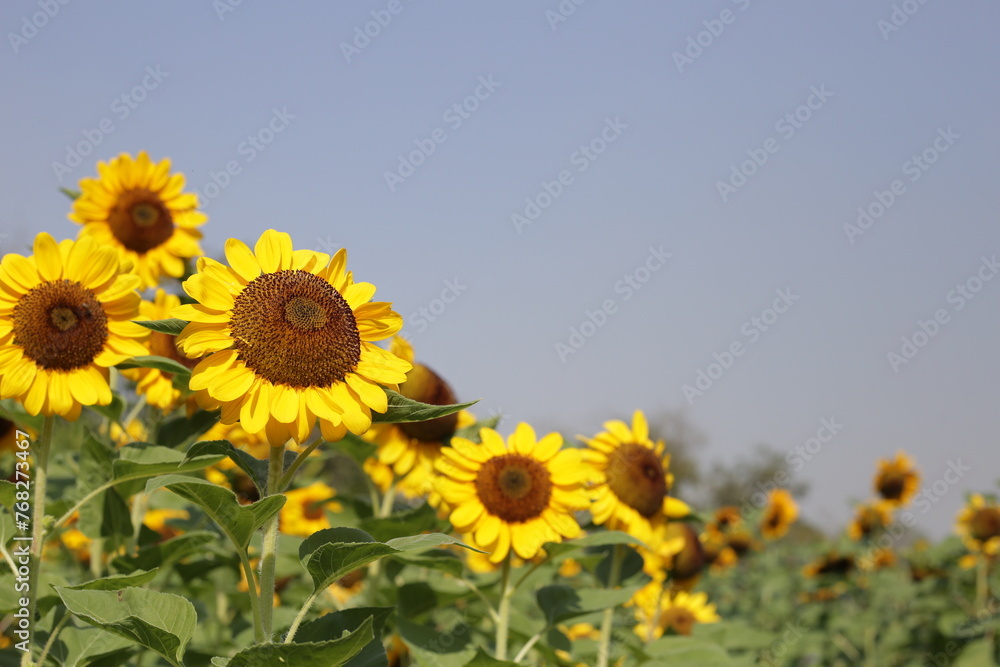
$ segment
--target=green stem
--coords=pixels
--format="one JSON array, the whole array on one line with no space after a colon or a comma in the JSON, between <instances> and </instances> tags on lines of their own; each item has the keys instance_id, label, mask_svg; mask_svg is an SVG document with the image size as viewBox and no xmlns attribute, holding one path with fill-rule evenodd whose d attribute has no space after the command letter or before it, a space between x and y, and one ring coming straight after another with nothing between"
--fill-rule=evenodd
<instances>
[{"instance_id":1,"label":"green stem","mask_svg":"<svg viewBox=\"0 0 1000 667\"><path fill-rule=\"evenodd\" d=\"M615 607L610 607L604 611L601 627L598 654L598 667L606 667L609 663L611 647L611 640ZM625 546L621 544L616 544L613 549L611 566L607 590L615 589L619 585L625 554Z\"/></svg>"},{"instance_id":2,"label":"green stem","mask_svg":"<svg viewBox=\"0 0 1000 667\"><path fill-rule=\"evenodd\" d=\"M272 635L273 613L273 598L275 587L275 573L277 556L278 534L279 521L277 512L263 527L264 531L261 560L260 589L259 595L262 629L264 636L264 641L271 642ZM279 493L283 468L285 447L283 443L281 446L271 448L270 453L266 498Z\"/></svg>"},{"instance_id":3,"label":"green stem","mask_svg":"<svg viewBox=\"0 0 1000 667\"><path fill-rule=\"evenodd\" d=\"M302 607L296 616L285 638L284 643L291 643L301 623L304 619L306 614L312 606L319 595L319 590L311 594Z\"/></svg>"},{"instance_id":4,"label":"green stem","mask_svg":"<svg viewBox=\"0 0 1000 667\"><path fill-rule=\"evenodd\" d=\"M35 615L37 607L39 570L41 566L41 556L44 540L44 524L47 483L47 464L55 417L47 416L44 421L41 435L34 445L33 460L34 465L32 470L34 490L31 509L32 531L29 556L28 588L26 592L28 599L28 622L34 635ZM31 664L31 650L23 654L21 664L26 666Z\"/></svg>"},{"instance_id":5,"label":"green stem","mask_svg":"<svg viewBox=\"0 0 1000 667\"><path fill-rule=\"evenodd\" d=\"M499 621L499 615L491 602L481 590L475 584L464 577L460 577L460 581L468 587L486 606L491 618L495 623Z\"/></svg>"},{"instance_id":6,"label":"green stem","mask_svg":"<svg viewBox=\"0 0 1000 667\"><path fill-rule=\"evenodd\" d=\"M40 655L36 664L39 665L44 665L47 656L53 645L56 638L61 630L72 616L67 612L53 629Z\"/></svg>"},{"instance_id":7,"label":"green stem","mask_svg":"<svg viewBox=\"0 0 1000 667\"><path fill-rule=\"evenodd\" d=\"M145 514L147 497L144 492L138 492L132 499L133 504L131 515L131 521L133 528L133 534L128 540L126 546L126 553L131 554L136 553L141 530Z\"/></svg>"},{"instance_id":8,"label":"green stem","mask_svg":"<svg viewBox=\"0 0 1000 667\"><path fill-rule=\"evenodd\" d=\"M311 443L299 453L293 462L280 478L279 483L277 488L279 492L285 491L290 485L297 471L313 451L324 442L323 438L319 437Z\"/></svg>"},{"instance_id":9,"label":"green stem","mask_svg":"<svg viewBox=\"0 0 1000 667\"><path fill-rule=\"evenodd\" d=\"M496 627L496 660L506 660L508 644L509 622L513 589L510 585L511 556L509 552L502 563L501 588L501 596L498 613L499 617Z\"/></svg>"},{"instance_id":10,"label":"green stem","mask_svg":"<svg viewBox=\"0 0 1000 667\"><path fill-rule=\"evenodd\" d=\"M988 562L985 554L980 554L978 560L977 567L976 590L976 596L975 607L978 614L985 609L988 595Z\"/></svg>"},{"instance_id":11,"label":"green stem","mask_svg":"<svg viewBox=\"0 0 1000 667\"><path fill-rule=\"evenodd\" d=\"M246 579L247 579L254 624L255 639L258 644L264 642L264 634L261 616L259 596L255 581L254 573L247 554L245 550L240 550L239 554Z\"/></svg>"},{"instance_id":12,"label":"green stem","mask_svg":"<svg viewBox=\"0 0 1000 667\"><path fill-rule=\"evenodd\" d=\"M393 507L396 494L396 478L392 482L383 497L381 505L378 512L378 517L388 517L391 513Z\"/></svg>"}]
</instances>

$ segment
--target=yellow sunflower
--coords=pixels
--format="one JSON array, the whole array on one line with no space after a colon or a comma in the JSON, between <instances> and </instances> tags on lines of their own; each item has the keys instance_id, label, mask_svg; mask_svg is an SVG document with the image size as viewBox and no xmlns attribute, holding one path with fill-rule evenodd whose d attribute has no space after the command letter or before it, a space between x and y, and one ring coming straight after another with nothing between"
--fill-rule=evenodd
<instances>
[{"instance_id":1,"label":"yellow sunflower","mask_svg":"<svg viewBox=\"0 0 1000 667\"><path fill-rule=\"evenodd\" d=\"M804 567L802 571L804 576L808 578L813 578L824 575L846 576L856 566L855 561L853 557L849 555L843 555L834 551L824 555Z\"/></svg>"},{"instance_id":2,"label":"yellow sunflower","mask_svg":"<svg viewBox=\"0 0 1000 667\"><path fill-rule=\"evenodd\" d=\"M859 541L866 538L874 538L892 522L892 516L893 504L884 500L877 500L865 504L861 504L856 507L854 518L848 526L847 531L852 540Z\"/></svg>"},{"instance_id":3,"label":"yellow sunflower","mask_svg":"<svg viewBox=\"0 0 1000 667\"><path fill-rule=\"evenodd\" d=\"M711 565L711 571L718 573L738 563L738 554L727 544L727 536L713 524L709 524L699 537L707 563Z\"/></svg>"},{"instance_id":4,"label":"yellow sunflower","mask_svg":"<svg viewBox=\"0 0 1000 667\"><path fill-rule=\"evenodd\" d=\"M708 597L705 592L691 593L684 591L665 592L661 586L646 586L636 594L635 600L637 624L633 627L635 634L644 640L661 637L666 633L689 636L697 623L714 623L720 620L715 605L708 602Z\"/></svg>"},{"instance_id":5,"label":"yellow sunflower","mask_svg":"<svg viewBox=\"0 0 1000 667\"><path fill-rule=\"evenodd\" d=\"M690 508L683 502L668 495L674 479L669 470L670 455L664 453L665 444L661 441L654 442L649 438L647 421L641 410L634 413L631 427L619 420L608 421L604 425L606 430L589 439L580 437L588 446L584 453L584 460L589 469L593 504L591 511L595 525L606 525L608 529L627 532L652 547L659 526L665 523L668 518L679 518L690 514Z\"/></svg>"},{"instance_id":6,"label":"yellow sunflower","mask_svg":"<svg viewBox=\"0 0 1000 667\"><path fill-rule=\"evenodd\" d=\"M138 394L145 396L147 403L158 408L165 413L172 411L176 406L181 396L181 391L173 386L173 374L150 368L137 368L123 371L123 375L137 383L136 390ZM151 330L147 343L148 354L169 358L189 368L193 368L197 363L197 359L190 359L178 352L175 336ZM157 289L153 302L144 300L140 303L140 317L145 320L167 319L174 308L180 305L180 298L161 289Z\"/></svg>"},{"instance_id":7,"label":"yellow sunflower","mask_svg":"<svg viewBox=\"0 0 1000 667\"><path fill-rule=\"evenodd\" d=\"M768 501L760 526L762 535L769 539L776 539L785 535L790 527L796 520L798 516L798 507L790 493L784 489L775 489L768 494Z\"/></svg>"},{"instance_id":8,"label":"yellow sunflower","mask_svg":"<svg viewBox=\"0 0 1000 667\"><path fill-rule=\"evenodd\" d=\"M559 434L551 433L538 440L531 426L521 422L506 443L494 429L481 428L481 445L460 437L452 438L450 447L444 448L435 466L440 475L436 483L439 493L451 509L450 521L458 532L471 534L471 546L490 552L489 560L494 563L502 562L512 550L520 558L529 559L535 557L545 542L559 542L579 536L580 529L572 513L588 506L580 450L562 448L563 440Z\"/></svg>"},{"instance_id":9,"label":"yellow sunflower","mask_svg":"<svg viewBox=\"0 0 1000 667\"><path fill-rule=\"evenodd\" d=\"M185 532L168 522L173 519L180 519L185 520L190 518L190 514L186 510L166 508L168 509L153 509L146 512L143 518L143 522L146 527L160 535L162 541L166 541Z\"/></svg>"},{"instance_id":10,"label":"yellow sunflower","mask_svg":"<svg viewBox=\"0 0 1000 667\"><path fill-rule=\"evenodd\" d=\"M962 538L967 548L975 552L981 552L989 556L994 556L1000 553L1000 506L994 499L986 500L982 494L973 494L969 499L967 505L962 509L957 518L956 531Z\"/></svg>"},{"instance_id":11,"label":"yellow sunflower","mask_svg":"<svg viewBox=\"0 0 1000 667\"><path fill-rule=\"evenodd\" d=\"M206 355L194 369L189 384L204 409L221 409L221 422L228 425L239 421L248 433L264 432L270 444L278 446L290 439L305 441L318 419L324 439L337 442L348 431L362 435L371 425L371 411L386 412L388 399L381 385L404 382L411 365L371 342L391 337L402 327L402 318L385 302L370 302L376 288L369 283L355 283L351 272L345 270L347 252L341 249L334 257L308 250L293 251L290 235L269 229L260 237L253 252L240 240L228 239L225 250L230 267L205 257L198 260L198 272L183 283L185 291L199 303L175 307L171 315L190 322L178 337L177 346L190 358Z\"/></svg>"},{"instance_id":12,"label":"yellow sunflower","mask_svg":"<svg viewBox=\"0 0 1000 667\"><path fill-rule=\"evenodd\" d=\"M376 424L365 434L365 438L377 446L375 458L365 461L365 470L384 493L393 481L397 480L397 491L409 498L428 497L433 506L438 506L440 500L433 491L434 466L445 443L457 430L475 424L475 417L468 411L461 412L423 422L395 424ZM415 363L411 345L400 336L394 336L389 352L413 365L404 382L399 385L398 391L407 398L434 405L449 405L458 402L451 387L432 370L423 364ZM392 474L385 475L383 466L389 467Z\"/></svg>"},{"instance_id":13,"label":"yellow sunflower","mask_svg":"<svg viewBox=\"0 0 1000 667\"><path fill-rule=\"evenodd\" d=\"M139 284L137 276L120 274L119 257L112 247L100 247L93 239L65 240L58 244L49 234L42 232L34 240L34 255L7 254L0 264L0 398L13 398L21 402L30 414L59 415L75 421L84 405L108 405L113 397L108 382L109 367L146 352L141 341L149 332L130 321L138 314L140 297L135 291Z\"/></svg>"},{"instance_id":14,"label":"yellow sunflower","mask_svg":"<svg viewBox=\"0 0 1000 667\"><path fill-rule=\"evenodd\" d=\"M8 451L15 453L22 450L16 445L19 439L18 431L27 435L29 440L34 440L37 436L33 430L26 427L19 427L16 423L0 417L0 452Z\"/></svg>"},{"instance_id":15,"label":"yellow sunflower","mask_svg":"<svg viewBox=\"0 0 1000 667\"><path fill-rule=\"evenodd\" d=\"M367 572L367 568L359 568L350 572L336 581L328 587L327 592L333 599L336 603L338 608L345 606L353 598L364 588Z\"/></svg>"},{"instance_id":16,"label":"yellow sunflower","mask_svg":"<svg viewBox=\"0 0 1000 667\"><path fill-rule=\"evenodd\" d=\"M874 481L874 487L879 496L885 500L898 506L907 505L918 489L920 480L919 472L915 468L913 460L900 450L894 460L879 459L878 468Z\"/></svg>"},{"instance_id":17,"label":"yellow sunflower","mask_svg":"<svg viewBox=\"0 0 1000 667\"><path fill-rule=\"evenodd\" d=\"M280 531L286 534L307 537L320 530L332 527L326 513L326 509L336 512L342 511L342 506L332 499L336 493L334 489L321 482L316 482L308 486L285 492L286 501L280 512Z\"/></svg>"},{"instance_id":18,"label":"yellow sunflower","mask_svg":"<svg viewBox=\"0 0 1000 667\"><path fill-rule=\"evenodd\" d=\"M182 174L170 174L170 159L165 159L154 165L144 151L135 159L124 153L107 163L99 162L97 166L99 179L81 179L79 197L75 199L69 219L83 225L79 237L90 236L102 246L116 249L133 267L134 272L141 278L143 288L154 287L162 274L177 278L184 274L184 259L198 256L202 252L198 242L202 235L196 228L208 219L198 210L197 194L182 192L185 178Z\"/></svg>"}]
</instances>

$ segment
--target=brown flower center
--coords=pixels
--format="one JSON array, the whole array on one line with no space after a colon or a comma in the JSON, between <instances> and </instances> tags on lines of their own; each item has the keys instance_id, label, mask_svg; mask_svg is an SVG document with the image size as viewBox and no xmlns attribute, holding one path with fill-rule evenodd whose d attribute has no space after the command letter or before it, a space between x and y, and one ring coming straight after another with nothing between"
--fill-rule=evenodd
<instances>
[{"instance_id":1,"label":"brown flower center","mask_svg":"<svg viewBox=\"0 0 1000 667\"><path fill-rule=\"evenodd\" d=\"M310 520L317 520L324 517L324 512L323 503L310 500L303 505L303 517Z\"/></svg>"},{"instance_id":2,"label":"brown flower center","mask_svg":"<svg viewBox=\"0 0 1000 667\"><path fill-rule=\"evenodd\" d=\"M12 314L14 343L22 347L26 356L44 369L66 371L86 366L101 352L108 337L107 318L102 306L91 292L75 281L58 280L43 283L32 289L19 300Z\"/></svg>"},{"instance_id":3,"label":"brown flower center","mask_svg":"<svg viewBox=\"0 0 1000 667\"><path fill-rule=\"evenodd\" d=\"M538 517L548 507L552 491L551 477L546 468L537 460L520 454L506 454L488 460L481 467L475 481L477 496L489 513L508 523L523 522Z\"/></svg>"},{"instance_id":4,"label":"brown flower center","mask_svg":"<svg viewBox=\"0 0 1000 667\"><path fill-rule=\"evenodd\" d=\"M667 495L666 472L660 459L653 450L638 444L627 443L621 445L610 455L606 472L609 488L620 500L637 511L643 516L649 518L661 511L664 499Z\"/></svg>"},{"instance_id":5,"label":"brown flower center","mask_svg":"<svg viewBox=\"0 0 1000 667\"><path fill-rule=\"evenodd\" d=\"M971 535L974 539L984 542L994 537L1000 536L1000 509L988 507L976 511L972 518L971 525Z\"/></svg>"},{"instance_id":6,"label":"brown flower center","mask_svg":"<svg viewBox=\"0 0 1000 667\"><path fill-rule=\"evenodd\" d=\"M449 405L458 402L449 385L431 369L421 364L415 364L399 388L401 394L411 399L434 405ZM457 429L458 413L423 422L402 423L398 426L408 437L427 443L438 443L449 438Z\"/></svg>"},{"instance_id":7,"label":"brown flower center","mask_svg":"<svg viewBox=\"0 0 1000 667\"><path fill-rule=\"evenodd\" d=\"M676 633L680 635L690 635L696 622L694 614L688 609L681 607L671 607L663 611L661 617L661 623L663 624L664 630L671 629Z\"/></svg>"},{"instance_id":8,"label":"brown flower center","mask_svg":"<svg viewBox=\"0 0 1000 667\"><path fill-rule=\"evenodd\" d=\"M905 490L905 483L906 479L904 473L894 472L889 472L882 475L879 481L878 490L883 499L897 501L901 499Z\"/></svg>"},{"instance_id":9,"label":"brown flower center","mask_svg":"<svg viewBox=\"0 0 1000 667\"><path fill-rule=\"evenodd\" d=\"M302 270L283 270L259 276L247 285L235 300L230 325L240 359L259 376L275 384L283 384L295 387L327 387L342 380L357 367L361 354L360 336L353 311L341 294L323 278Z\"/></svg>"},{"instance_id":10,"label":"brown flower center","mask_svg":"<svg viewBox=\"0 0 1000 667\"><path fill-rule=\"evenodd\" d=\"M161 245L172 237L174 230L173 218L170 211L156 193L143 189L126 190L120 194L117 201L110 211L108 221L111 232L123 246L138 253L143 254Z\"/></svg>"}]
</instances>

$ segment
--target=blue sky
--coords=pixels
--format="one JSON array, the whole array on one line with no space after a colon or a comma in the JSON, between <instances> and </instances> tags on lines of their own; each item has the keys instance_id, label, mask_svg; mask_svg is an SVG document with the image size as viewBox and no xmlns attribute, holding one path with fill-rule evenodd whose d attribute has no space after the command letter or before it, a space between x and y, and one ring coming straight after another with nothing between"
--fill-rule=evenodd
<instances>
[{"instance_id":1,"label":"blue sky","mask_svg":"<svg viewBox=\"0 0 1000 667\"><path fill-rule=\"evenodd\" d=\"M752 0L675 3L556 2L434 3L413 0L337 3L94 3L4 2L0 108L3 250L20 250L36 230L75 236L58 189L95 174L94 162L127 151L170 157L206 202L205 251L217 255L230 235L251 241L271 226L291 233L297 247L348 249L356 278L373 282L404 317L418 357L447 377L462 398L482 398L481 414L494 409L541 427L585 434L633 411L682 410L708 437L702 460L732 460L760 441L792 454L830 420L843 425L795 475L812 483L804 514L828 528L845 521L851 498L866 499L876 460L903 448L916 457L932 496L916 525L938 536L947 532L966 491L996 489L998 413L996 326L1000 289L991 261L1000 251L997 218L1000 133L996 30L1000 6L985 2L764 3ZM952 461L969 468L956 483L939 483ZM904 337L916 344L903 364ZM859 206L874 217L858 227Z\"/></svg>"}]
</instances>

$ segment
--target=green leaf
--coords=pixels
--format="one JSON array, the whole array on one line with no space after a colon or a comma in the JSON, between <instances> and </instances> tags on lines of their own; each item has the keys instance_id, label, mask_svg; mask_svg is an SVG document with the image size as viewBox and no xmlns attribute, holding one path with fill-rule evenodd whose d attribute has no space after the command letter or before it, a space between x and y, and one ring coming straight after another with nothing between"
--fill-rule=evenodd
<instances>
[{"instance_id":1,"label":"green leaf","mask_svg":"<svg viewBox=\"0 0 1000 667\"><path fill-rule=\"evenodd\" d=\"M69 189L61 186L58 190L72 200L76 199L81 195L81 191Z\"/></svg>"},{"instance_id":2,"label":"green leaf","mask_svg":"<svg viewBox=\"0 0 1000 667\"><path fill-rule=\"evenodd\" d=\"M165 567L189 555L200 552L204 545L217 541L218 535L207 531L192 531L178 536L166 541L153 544L142 547L136 554L119 556L112 561L112 565L116 570L129 573L141 570L148 570L161 567Z\"/></svg>"},{"instance_id":3,"label":"green leaf","mask_svg":"<svg viewBox=\"0 0 1000 667\"><path fill-rule=\"evenodd\" d=\"M200 410L189 418L183 415L166 420L158 427L156 440L159 444L168 447L176 447L192 438L198 437L213 426L218 421L219 413Z\"/></svg>"},{"instance_id":4,"label":"green leaf","mask_svg":"<svg viewBox=\"0 0 1000 667\"><path fill-rule=\"evenodd\" d=\"M397 631L410 650L413 657L421 667L464 667L476 654L476 650L470 646L471 627L462 622L447 631L418 624L398 614L396 618Z\"/></svg>"},{"instance_id":5,"label":"green leaf","mask_svg":"<svg viewBox=\"0 0 1000 667\"><path fill-rule=\"evenodd\" d=\"M361 529L367 532L380 542L395 538L409 536L433 530L439 530L443 528L443 522L438 519L436 511L429 504L425 503L419 507L394 514L387 517L373 517L362 520L359 525Z\"/></svg>"},{"instance_id":6,"label":"green leaf","mask_svg":"<svg viewBox=\"0 0 1000 667\"><path fill-rule=\"evenodd\" d=\"M367 459L374 455L377 448L376 445L348 432L345 437L335 443L331 443L333 448L337 449L352 459L361 467Z\"/></svg>"},{"instance_id":7,"label":"green leaf","mask_svg":"<svg viewBox=\"0 0 1000 667\"><path fill-rule=\"evenodd\" d=\"M455 554L446 550L429 550L425 552L414 554L397 554L392 558L401 563L445 572L455 577L460 577L464 569L464 565L461 559Z\"/></svg>"},{"instance_id":8,"label":"green leaf","mask_svg":"<svg viewBox=\"0 0 1000 667\"><path fill-rule=\"evenodd\" d=\"M337 639L327 641L283 644L268 643L255 645L236 654L226 663L226 667L274 667L278 665L287 665L297 667L340 667L348 663L350 659L361 652L374 638L373 617L369 616L358 629Z\"/></svg>"},{"instance_id":9,"label":"green leaf","mask_svg":"<svg viewBox=\"0 0 1000 667\"><path fill-rule=\"evenodd\" d=\"M88 590L111 591L129 587L139 587L143 586L156 577L157 572L155 569L151 571L138 570L126 575L114 575L89 581L81 584L74 585L63 587L68 590Z\"/></svg>"},{"instance_id":10,"label":"green leaf","mask_svg":"<svg viewBox=\"0 0 1000 667\"><path fill-rule=\"evenodd\" d=\"M372 423L405 423L426 421L456 413L475 404L479 400L466 403L441 406L422 403L408 398L390 389L385 389L388 400L388 407L385 413L372 412Z\"/></svg>"},{"instance_id":11,"label":"green leaf","mask_svg":"<svg viewBox=\"0 0 1000 667\"><path fill-rule=\"evenodd\" d=\"M624 532L616 531L601 531L572 540L559 543L546 543L543 548L550 557L561 556L583 548L620 544L627 544L646 547L641 541Z\"/></svg>"},{"instance_id":12,"label":"green leaf","mask_svg":"<svg viewBox=\"0 0 1000 667\"><path fill-rule=\"evenodd\" d=\"M570 619L624 604L629 600L640 587L630 587L613 590L601 589L575 589L569 586L559 584L542 587L535 594L539 606L545 614L548 625L554 625Z\"/></svg>"},{"instance_id":13,"label":"green leaf","mask_svg":"<svg viewBox=\"0 0 1000 667\"><path fill-rule=\"evenodd\" d=\"M656 664L669 665L696 665L700 667L731 667L734 663L724 649L703 640L682 636L665 636L647 645L644 650L647 655L655 659L653 663L642 663L646 665Z\"/></svg>"},{"instance_id":14,"label":"green leaf","mask_svg":"<svg viewBox=\"0 0 1000 667\"><path fill-rule=\"evenodd\" d=\"M191 460L206 456L227 456L242 470L248 475L262 495L266 493L269 462L265 460L257 459L245 451L234 447L230 442L223 440L215 440L213 441L204 441L196 443L189 448L185 460ZM288 469L297 456L297 452L285 451L284 470Z\"/></svg>"},{"instance_id":15,"label":"green leaf","mask_svg":"<svg viewBox=\"0 0 1000 667\"><path fill-rule=\"evenodd\" d=\"M149 355L134 357L115 366L120 370L124 370L136 368L149 368L176 375L189 376L191 373L191 369L172 359L160 356Z\"/></svg>"},{"instance_id":16,"label":"green leaf","mask_svg":"<svg viewBox=\"0 0 1000 667\"><path fill-rule=\"evenodd\" d=\"M322 590L347 574L362 566L384 557L403 552L420 550L450 544L464 545L458 539L442 534L431 534L394 539L386 543L377 542L366 532L353 528L331 528L319 531L304 540L299 547L299 556L303 566L312 578L315 591Z\"/></svg>"},{"instance_id":17,"label":"green leaf","mask_svg":"<svg viewBox=\"0 0 1000 667\"><path fill-rule=\"evenodd\" d=\"M166 319L141 321L136 319L134 322L139 325L157 332L176 336L182 332L188 322L177 318L170 318Z\"/></svg>"},{"instance_id":18,"label":"green leaf","mask_svg":"<svg viewBox=\"0 0 1000 667\"><path fill-rule=\"evenodd\" d=\"M222 460L223 456L209 454L196 457L186 456L182 453L170 448L146 443L138 442L118 449L119 458L111 463L114 479L126 482L137 482L116 486L126 495L131 495L142 489L141 480L165 474L177 474L197 471Z\"/></svg>"},{"instance_id":19,"label":"green leaf","mask_svg":"<svg viewBox=\"0 0 1000 667\"><path fill-rule=\"evenodd\" d=\"M352 632L358 629L367 619L371 619L373 624L374 638L357 654L346 663L345 667L387 667L388 661L382 642L382 633L385 623L394 610L390 607L365 607L363 608L353 608L327 614L301 625L295 637L295 643L319 642L339 637L345 632Z\"/></svg>"},{"instance_id":20,"label":"green leaf","mask_svg":"<svg viewBox=\"0 0 1000 667\"><path fill-rule=\"evenodd\" d=\"M102 494L101 512L100 537L118 539L132 536L134 533L129 506L118 490L111 487Z\"/></svg>"},{"instance_id":21,"label":"green leaf","mask_svg":"<svg viewBox=\"0 0 1000 667\"><path fill-rule=\"evenodd\" d=\"M15 500L16 486L13 482L6 480L0 480L0 505L8 509L9 511L13 511L13 507Z\"/></svg>"},{"instance_id":22,"label":"green leaf","mask_svg":"<svg viewBox=\"0 0 1000 667\"><path fill-rule=\"evenodd\" d=\"M744 622L735 620L710 623L696 623L691 636L731 650L758 650L767 648L778 638L775 634L752 627Z\"/></svg>"},{"instance_id":23,"label":"green leaf","mask_svg":"<svg viewBox=\"0 0 1000 667\"><path fill-rule=\"evenodd\" d=\"M121 397L117 393L113 393L111 402L107 405L91 405L87 407L97 413L114 423L120 423L124 414L125 404Z\"/></svg>"},{"instance_id":24,"label":"green leaf","mask_svg":"<svg viewBox=\"0 0 1000 667\"><path fill-rule=\"evenodd\" d=\"M460 437L476 443L480 443L480 430L483 428L495 429L502 419L502 415L497 415L477 422L468 426L458 429L453 433L452 437Z\"/></svg>"},{"instance_id":25,"label":"green leaf","mask_svg":"<svg viewBox=\"0 0 1000 667\"><path fill-rule=\"evenodd\" d=\"M177 475L167 475L152 479L147 483L146 492L148 493L159 488L166 488L201 507L220 527L237 547L242 550L246 549L255 531L283 507L286 500L284 495L270 496L248 506L241 506L233 492L205 480Z\"/></svg>"},{"instance_id":26,"label":"green leaf","mask_svg":"<svg viewBox=\"0 0 1000 667\"><path fill-rule=\"evenodd\" d=\"M74 625L67 625L60 632L52 647L50 655L65 667L81 667L93 665L100 659L111 658L115 660L112 664L123 665L128 664L130 657L138 647L132 641L92 626L78 627Z\"/></svg>"},{"instance_id":27,"label":"green leaf","mask_svg":"<svg viewBox=\"0 0 1000 667\"><path fill-rule=\"evenodd\" d=\"M197 622L197 616L194 606L184 598L166 593L130 587L115 591L91 590L74 590L62 587L55 588L66 607L78 617L102 629L126 638L158 653L175 665L181 664L183 653L194 633Z\"/></svg>"},{"instance_id":28,"label":"green leaf","mask_svg":"<svg viewBox=\"0 0 1000 667\"><path fill-rule=\"evenodd\" d=\"M470 662L466 663L465 667L517 667L519 663L498 660L485 653L482 648L478 648L475 656Z\"/></svg>"}]
</instances>

